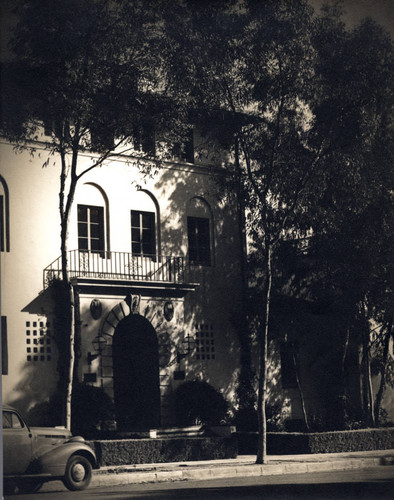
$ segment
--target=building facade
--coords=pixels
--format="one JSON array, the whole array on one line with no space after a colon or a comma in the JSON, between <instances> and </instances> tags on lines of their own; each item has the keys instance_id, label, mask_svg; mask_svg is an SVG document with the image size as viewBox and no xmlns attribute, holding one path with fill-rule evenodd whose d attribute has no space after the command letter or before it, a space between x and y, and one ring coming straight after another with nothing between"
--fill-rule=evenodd
<instances>
[{"instance_id":1,"label":"building facade","mask_svg":"<svg viewBox=\"0 0 394 500\"><path fill-rule=\"evenodd\" d=\"M213 165L210 157L179 159L163 163L154 175L144 175L132 156L119 154L83 176L78 183L70 219L68 241L68 269L74 292L77 336L80 340L77 359L78 381L102 388L114 400L120 427L159 427L173 424L173 416L169 401L174 389L185 380L204 380L222 392L228 401L233 402L239 363L239 346L232 319L239 309L242 279L240 262L242 249L236 200L219 201L215 176L225 175L225 170ZM31 414L54 393L57 382L57 361L62 354L54 341L56 321L52 289L53 281L61 277L59 196L59 164L55 155L42 167L48 156L42 141L37 143L35 152L16 153L12 145L2 141L0 184L1 222L1 298L3 373L3 402ZM80 154L80 169L85 169L94 159L94 153Z\"/></svg>"},{"instance_id":2,"label":"building facade","mask_svg":"<svg viewBox=\"0 0 394 500\"><path fill-rule=\"evenodd\" d=\"M234 406L240 365L240 345L237 333L237 316L242 313L243 260L242 221L235 196L219 197L220 180L229 173L226 155L208 153L196 132L186 157L164 162L147 175L141 158L121 152L81 177L78 183L70 217L68 240L68 270L75 299L76 353L76 375L79 382L101 388L115 403L118 429L154 428L174 425L175 419L172 396L176 388L186 381L201 380L211 384ZM60 169L57 156L48 156L43 132L33 151L17 152L12 144L1 141L0 198L1 293L2 404L9 404L28 414L32 424L40 424L44 407L57 388L59 357L67 355L55 340L61 321L53 296L54 284L62 275L60 251L59 181ZM298 306L289 309L279 304L272 320L276 338L269 342L268 403L275 418L302 428L303 415L327 414L338 392L332 381L339 380L333 368L341 363L335 346L340 344L342 320L334 315ZM356 344L349 350L354 358L348 377L356 407L361 407L360 346ZM393 419L393 390L386 390L383 403L389 419ZM96 159L93 152L80 153L80 171L84 171ZM258 370L258 349L256 343L252 347L253 366ZM298 343L299 363L296 371L293 350L295 337ZM373 379L375 393L380 378Z\"/></svg>"}]
</instances>

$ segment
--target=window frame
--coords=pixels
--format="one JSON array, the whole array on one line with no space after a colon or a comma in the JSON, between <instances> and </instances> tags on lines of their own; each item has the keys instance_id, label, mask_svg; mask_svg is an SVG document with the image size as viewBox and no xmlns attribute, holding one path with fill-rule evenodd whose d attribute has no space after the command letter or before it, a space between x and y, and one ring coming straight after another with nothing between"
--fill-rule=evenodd
<instances>
[{"instance_id":1,"label":"window frame","mask_svg":"<svg viewBox=\"0 0 394 500\"><path fill-rule=\"evenodd\" d=\"M156 137L154 125L151 123L143 123L145 124L136 125L134 128L134 132L133 147L135 151L141 153L145 153L146 155L155 156L156 152Z\"/></svg>"},{"instance_id":2,"label":"window frame","mask_svg":"<svg viewBox=\"0 0 394 500\"><path fill-rule=\"evenodd\" d=\"M176 142L172 147L172 155L175 160L188 163L194 163L195 161L194 154L195 150L194 141L194 133L193 129L188 131L187 136L184 141L180 142Z\"/></svg>"},{"instance_id":3,"label":"window frame","mask_svg":"<svg viewBox=\"0 0 394 500\"><path fill-rule=\"evenodd\" d=\"M0 193L0 251L3 252L5 251L5 242L6 238L5 231L6 227L5 216L5 204L4 195Z\"/></svg>"},{"instance_id":4,"label":"window frame","mask_svg":"<svg viewBox=\"0 0 394 500\"><path fill-rule=\"evenodd\" d=\"M100 127L94 128L94 126L90 128L90 150L95 153L99 153L101 154L107 151L113 151L115 148L115 137L113 131L104 129L106 127Z\"/></svg>"},{"instance_id":5,"label":"window frame","mask_svg":"<svg viewBox=\"0 0 394 500\"><path fill-rule=\"evenodd\" d=\"M281 371L281 381L283 389L293 389L298 387L297 376L297 368L295 362L296 350L297 346L292 342L286 341L280 343L280 349Z\"/></svg>"},{"instance_id":6,"label":"window frame","mask_svg":"<svg viewBox=\"0 0 394 500\"><path fill-rule=\"evenodd\" d=\"M156 220L156 213L148 211L135 210L131 209L130 212L131 255L136 256L146 257L154 259L157 257L157 253ZM144 230L150 230L151 232L150 241L144 241ZM150 226L144 227L143 217L149 217L150 221ZM133 215L138 215L139 222L138 226L133 224ZM139 240L134 239L133 230L139 230ZM149 253L144 251L144 245L146 245L149 244L150 248L153 252ZM140 251L134 251L134 244L140 245Z\"/></svg>"},{"instance_id":7,"label":"window frame","mask_svg":"<svg viewBox=\"0 0 394 500\"><path fill-rule=\"evenodd\" d=\"M212 252L211 219L207 217L197 217L188 215L187 218L188 252L189 263L193 265L212 266ZM204 229L203 226L207 226Z\"/></svg>"},{"instance_id":8,"label":"window frame","mask_svg":"<svg viewBox=\"0 0 394 500\"><path fill-rule=\"evenodd\" d=\"M0 198L1 196L0 205L0 252L10 252L10 213L9 192L7 184L4 178L0 174Z\"/></svg>"},{"instance_id":9,"label":"window frame","mask_svg":"<svg viewBox=\"0 0 394 500\"><path fill-rule=\"evenodd\" d=\"M8 375L8 347L7 324L7 316L1 316L1 357L2 371L2 375Z\"/></svg>"},{"instance_id":10,"label":"window frame","mask_svg":"<svg viewBox=\"0 0 394 500\"><path fill-rule=\"evenodd\" d=\"M78 248L79 252L83 252L99 254L101 257L105 257L105 210L103 206L81 204L77 204L77 222L78 244ZM98 219L99 237L92 236L92 226L97 223L91 221L91 210L98 210ZM87 220L85 221L80 219L80 209L87 209ZM80 224L86 224L87 228L87 236L82 236L80 232ZM101 248L97 249L92 249L92 241L96 240L98 241ZM81 248L81 240L86 240L88 248Z\"/></svg>"}]
</instances>

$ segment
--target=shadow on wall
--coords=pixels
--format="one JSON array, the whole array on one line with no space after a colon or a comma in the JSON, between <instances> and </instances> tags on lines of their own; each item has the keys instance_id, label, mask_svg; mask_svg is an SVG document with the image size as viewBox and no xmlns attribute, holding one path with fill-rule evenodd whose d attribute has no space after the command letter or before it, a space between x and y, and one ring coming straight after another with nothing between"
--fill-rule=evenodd
<instances>
[{"instance_id":1,"label":"shadow on wall","mask_svg":"<svg viewBox=\"0 0 394 500\"><path fill-rule=\"evenodd\" d=\"M42 292L23 308L21 312L28 313L25 318L25 334L23 342L20 348L23 352L25 361L20 369L22 375L6 402L23 413L30 425L36 426L41 425L61 425L61 422L54 422L50 415L48 402L49 398L48 394L53 394L57 381L57 351L53 336L53 302L50 291L47 289Z\"/></svg>"},{"instance_id":2,"label":"shadow on wall","mask_svg":"<svg viewBox=\"0 0 394 500\"><path fill-rule=\"evenodd\" d=\"M8 403L20 411L26 418L28 423L33 426L49 426L62 425L61 421L55 421L50 408L48 392L52 395L56 386L56 375L48 381L48 371L42 369L41 361L35 362L27 362L23 365L22 370L23 376L13 391L18 395L15 399L11 399ZM51 373L55 371L52 367L56 365L56 360L52 360Z\"/></svg>"},{"instance_id":3,"label":"shadow on wall","mask_svg":"<svg viewBox=\"0 0 394 500\"><path fill-rule=\"evenodd\" d=\"M230 194L223 200L223 187L212 179L189 172L175 178L171 171L163 171L160 181L156 186L159 200L162 195L170 201L171 213L166 215L169 219L172 213L185 214L173 224L165 224L166 214L163 214L163 228L162 241L178 241L177 235L181 231L184 236L184 246L187 250L187 202L194 197L200 197L206 200L211 206L214 227L213 234L214 245L212 251L213 266L193 266L190 281L200 283L200 288L185 298L185 322L190 325L194 325L202 318L207 318L215 324L215 341L218 353L215 361L198 361L193 353L184 363L188 380L203 380L220 390L226 399L234 403L239 374L240 344L236 331L237 325L228 318L230 314L235 316L243 314L240 293L242 284L240 259L241 253L240 234L238 230L238 215L235 197ZM282 416L289 413L288 403L284 397L279 374L280 369L279 356L277 352L271 359L269 370L269 403L274 411ZM170 248L165 252L179 254L180 248ZM258 367L257 355L254 360L254 368Z\"/></svg>"}]
</instances>

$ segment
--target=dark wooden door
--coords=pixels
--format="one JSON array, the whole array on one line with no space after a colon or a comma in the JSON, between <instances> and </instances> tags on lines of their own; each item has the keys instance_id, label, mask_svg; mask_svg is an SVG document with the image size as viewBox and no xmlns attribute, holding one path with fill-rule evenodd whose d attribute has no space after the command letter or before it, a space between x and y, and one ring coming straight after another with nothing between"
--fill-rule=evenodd
<instances>
[{"instance_id":1,"label":"dark wooden door","mask_svg":"<svg viewBox=\"0 0 394 500\"><path fill-rule=\"evenodd\" d=\"M113 339L113 358L114 396L118 430L141 430L160 427L160 392L158 346L156 331L148 320L142 316L135 314L123 319L116 328Z\"/></svg>"}]
</instances>

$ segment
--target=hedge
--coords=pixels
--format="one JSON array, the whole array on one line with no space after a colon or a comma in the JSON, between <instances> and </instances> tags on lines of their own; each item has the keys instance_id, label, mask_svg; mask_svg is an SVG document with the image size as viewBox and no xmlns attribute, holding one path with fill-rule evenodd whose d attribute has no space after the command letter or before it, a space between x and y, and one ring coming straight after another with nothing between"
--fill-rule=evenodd
<instances>
[{"instance_id":1,"label":"hedge","mask_svg":"<svg viewBox=\"0 0 394 500\"><path fill-rule=\"evenodd\" d=\"M89 444L95 450L100 466L109 466L138 464L149 463L157 463L206 460L236 458L237 454L237 441L235 436L225 437L217 437L173 438L159 439L124 439L112 440L90 441Z\"/></svg>"},{"instance_id":2,"label":"hedge","mask_svg":"<svg viewBox=\"0 0 394 500\"><path fill-rule=\"evenodd\" d=\"M332 453L394 449L394 427L389 428L370 429L313 433L267 433L267 453L275 455L287 454ZM238 442L238 454L255 454L257 451L257 433L253 432L245 433L237 432Z\"/></svg>"}]
</instances>

